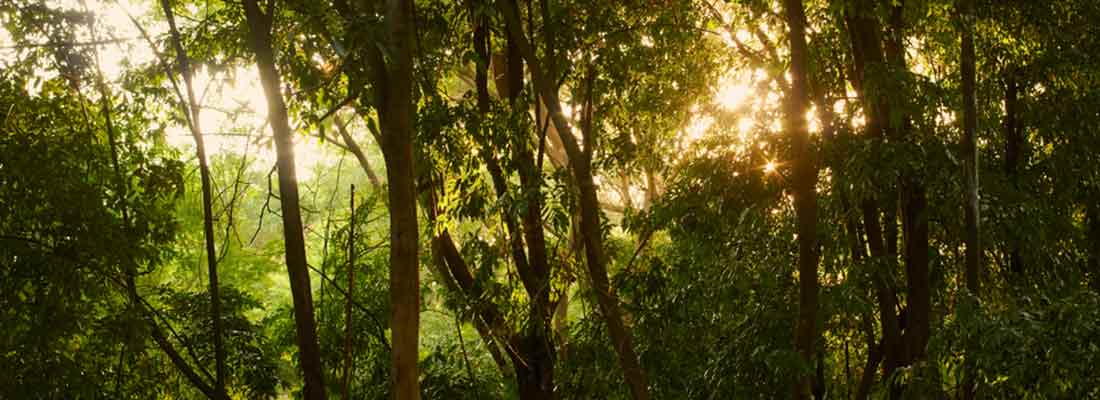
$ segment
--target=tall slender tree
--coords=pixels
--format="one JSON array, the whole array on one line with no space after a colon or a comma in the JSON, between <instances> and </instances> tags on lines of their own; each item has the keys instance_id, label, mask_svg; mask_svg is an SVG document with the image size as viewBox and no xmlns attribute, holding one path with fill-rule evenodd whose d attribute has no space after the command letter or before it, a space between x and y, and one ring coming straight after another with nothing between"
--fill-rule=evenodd
<instances>
[{"instance_id":1,"label":"tall slender tree","mask_svg":"<svg viewBox=\"0 0 1100 400\"><path fill-rule=\"evenodd\" d=\"M965 205L965 231L964 240L966 247L965 283L968 289L974 294L978 294L980 285L979 278L981 259L979 196L977 159L978 155L976 136L977 120L977 112L975 96L975 50L974 45L972 0L961 0L959 5L961 46L961 58L963 126L962 145L966 194Z\"/></svg>"},{"instance_id":2,"label":"tall slender tree","mask_svg":"<svg viewBox=\"0 0 1100 400\"><path fill-rule=\"evenodd\" d=\"M863 229L871 258L878 266L871 277L877 300L877 307L881 329L881 351L876 352L869 348L868 354L881 354L883 367L882 376L886 378L902 365L904 356L901 327L897 315L898 304L897 293L891 278L896 262L893 252L888 251L886 236L880 220L880 198L889 198L883 193L878 193L860 200L860 211L863 221ZM851 46L853 72L849 78L860 99L868 119L864 127L866 139L872 142L872 146L881 147L886 139L885 120L889 113L889 105L881 94L877 95L872 87L876 84L870 71L883 68L882 33L881 25L873 12L875 4L865 0L857 7L845 8L844 16ZM887 225L894 225L893 216L886 219ZM865 380L859 387L870 387L870 383ZM874 375L864 374L869 379Z\"/></svg>"},{"instance_id":3,"label":"tall slender tree","mask_svg":"<svg viewBox=\"0 0 1100 400\"><path fill-rule=\"evenodd\" d=\"M1021 132L1019 117L1019 110L1020 104L1018 83L1019 71L1015 65L1010 65L1004 73L1004 97L1003 101L1004 113L1002 124L1002 130L1005 142L1004 155L1004 171L1012 190L1018 191L1021 189L1020 170L1026 162L1025 139ZM1013 279L1018 281L1024 276L1024 267L1021 240L1013 234L1009 234L1009 271Z\"/></svg>"},{"instance_id":4,"label":"tall slender tree","mask_svg":"<svg viewBox=\"0 0 1100 400\"><path fill-rule=\"evenodd\" d=\"M805 114L811 104L808 89L808 54L805 36L806 18L802 0L785 0L784 4L791 58L791 87L786 103L785 123L787 132L791 139L794 176L792 183L797 222L798 243L799 309L797 327L795 335L795 346L805 365L813 365L816 345L819 335L817 327L818 299L819 284L818 279L817 209L816 198L817 167L814 153L811 148ZM811 374L799 374L796 378L795 399L807 399L811 397Z\"/></svg>"},{"instance_id":5,"label":"tall slender tree","mask_svg":"<svg viewBox=\"0 0 1100 400\"><path fill-rule=\"evenodd\" d=\"M179 101L187 106L184 112L185 120L195 142L200 175L203 215L203 228L208 270L208 281L211 300L211 315L215 356L216 384L218 390L225 391L226 369L226 356L221 316L221 305L214 232L213 229L212 188L209 168L206 155L205 143L200 122L201 109L194 91L193 78L194 71L191 66L190 59L183 45L171 6L168 0L161 0L161 6L168 23L171 42L176 54L176 63L183 80L187 98Z\"/></svg>"},{"instance_id":6,"label":"tall slender tree","mask_svg":"<svg viewBox=\"0 0 1100 400\"><path fill-rule=\"evenodd\" d=\"M266 11L260 8L257 0L244 0L245 15L248 26L248 43L255 56L263 90L268 104L268 116L273 132L276 146L278 177L285 246L285 256L292 294L296 334L300 362L304 377L304 398L308 400L322 400L326 397L318 341L316 333L309 271L307 263L300 206L294 151L293 132L290 126L287 108L281 93L281 78L277 70L271 32L275 8L275 0L268 0Z\"/></svg>"},{"instance_id":7,"label":"tall slender tree","mask_svg":"<svg viewBox=\"0 0 1100 400\"><path fill-rule=\"evenodd\" d=\"M344 359L342 383L342 399L351 400L350 386L353 361L352 326L353 320L352 307L354 299L354 291L355 285L354 281L356 265L356 247L355 228L356 224L355 203L355 185L350 186L350 219L348 231L347 268L347 291L345 305L344 350Z\"/></svg>"}]
</instances>

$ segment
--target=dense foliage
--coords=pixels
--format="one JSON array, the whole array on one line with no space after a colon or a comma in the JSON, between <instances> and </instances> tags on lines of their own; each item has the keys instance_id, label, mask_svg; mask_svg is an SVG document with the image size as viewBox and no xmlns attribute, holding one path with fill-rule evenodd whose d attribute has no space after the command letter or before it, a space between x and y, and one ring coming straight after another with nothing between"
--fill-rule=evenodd
<instances>
[{"instance_id":1,"label":"dense foliage","mask_svg":"<svg viewBox=\"0 0 1100 400\"><path fill-rule=\"evenodd\" d=\"M0 0L0 399L291 398L502 399L952 398L1057 399L1100 396L1100 163L1100 3L1092 0L684 0L650 1L550 0L196 1Z\"/></svg>"}]
</instances>

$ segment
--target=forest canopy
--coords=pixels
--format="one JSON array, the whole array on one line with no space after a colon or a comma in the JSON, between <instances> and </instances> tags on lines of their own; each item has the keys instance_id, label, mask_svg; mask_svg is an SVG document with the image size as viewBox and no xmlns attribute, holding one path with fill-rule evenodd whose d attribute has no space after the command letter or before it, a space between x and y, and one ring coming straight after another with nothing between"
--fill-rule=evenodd
<instances>
[{"instance_id":1,"label":"forest canopy","mask_svg":"<svg viewBox=\"0 0 1100 400\"><path fill-rule=\"evenodd\" d=\"M0 399L690 399L1100 399L1100 161L1100 2L1093 0L202 0L0 0Z\"/></svg>"}]
</instances>

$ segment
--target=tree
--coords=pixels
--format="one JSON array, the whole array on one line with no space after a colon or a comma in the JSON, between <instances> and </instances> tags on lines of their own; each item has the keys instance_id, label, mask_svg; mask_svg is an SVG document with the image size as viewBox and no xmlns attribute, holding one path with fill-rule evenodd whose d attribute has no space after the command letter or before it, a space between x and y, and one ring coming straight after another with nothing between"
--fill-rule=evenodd
<instances>
[{"instance_id":1,"label":"tree","mask_svg":"<svg viewBox=\"0 0 1100 400\"><path fill-rule=\"evenodd\" d=\"M966 187L965 215L966 221L965 237L966 251L965 279L968 290L977 296L980 286L979 275L981 260L979 191L978 187L977 132L977 112L975 98L975 69L974 40L972 23L972 1L964 0L959 4L961 39L961 55L963 115L963 139L962 144L964 164L964 179Z\"/></svg>"},{"instance_id":2,"label":"tree","mask_svg":"<svg viewBox=\"0 0 1100 400\"><path fill-rule=\"evenodd\" d=\"M0 397L24 398L319 398L338 391L345 397L579 399L678 398L1096 398L1099 352L1089 341L1100 334L1100 169L1100 90L1100 41L1094 33L1100 2L1081 0L1041 2L834 0L636 2L479 0L267 2L171 1L117 7L94 0L78 5L12 0L0 3L0 326ZM131 24L114 21L113 10L127 11ZM349 198L348 184L371 188ZM386 178L372 173L385 162Z\"/></svg>"},{"instance_id":3,"label":"tree","mask_svg":"<svg viewBox=\"0 0 1100 400\"><path fill-rule=\"evenodd\" d=\"M305 382L304 397L309 400L320 400L326 398L314 318L310 278L307 264L300 209L294 152L293 134L288 121L287 109L281 93L281 78L276 67L271 35L274 18L275 0L269 0L266 11L261 10L257 0L246 0L244 4L248 30L249 45L256 58L256 62L268 106L268 115L274 135L278 156L277 168L286 252L285 256L293 299L293 307L300 362Z\"/></svg>"},{"instance_id":4,"label":"tree","mask_svg":"<svg viewBox=\"0 0 1100 400\"><path fill-rule=\"evenodd\" d=\"M421 398L418 381L419 285L418 240L419 232L416 211L413 120L416 109L413 99L413 48L415 27L412 2L405 0L390 0L385 3L385 31L383 42L389 57L385 57L378 46L368 45L365 56L374 97L371 104L377 112L380 123L379 143L386 163L390 216L390 263L391 328L393 332L392 377L394 398L400 400L415 400ZM349 13L350 9L343 3L337 6L338 11Z\"/></svg>"},{"instance_id":5,"label":"tree","mask_svg":"<svg viewBox=\"0 0 1100 400\"><path fill-rule=\"evenodd\" d=\"M795 340L795 346L806 365L814 365L815 346L819 335L817 331L818 305L817 205L816 196L817 170L814 153L811 149L805 116L810 104L807 67L808 57L804 33L805 27L805 13L801 0L786 0L784 4L791 52L791 90L788 94L786 114L786 129L791 136L794 176L793 180L799 248L798 260L799 286L799 315ZM803 374L796 379L795 398L810 399L810 376Z\"/></svg>"},{"instance_id":6,"label":"tree","mask_svg":"<svg viewBox=\"0 0 1100 400\"><path fill-rule=\"evenodd\" d=\"M180 103L188 106L183 112L196 145L196 154L199 164L203 211L203 230L205 241L208 270L209 290L211 301L210 319L212 320L216 369L216 385L218 391L225 392L226 370L226 357L223 337L220 294L217 266L217 257L214 240L211 182L202 130L200 124L200 115L201 109L195 96L190 60L183 46L171 7L167 0L161 0L161 6L169 25L173 47L176 52L177 65L183 78L187 96L185 103L181 93ZM177 95L180 88L176 85ZM176 79L170 77L174 84ZM168 74L172 73L169 69Z\"/></svg>"},{"instance_id":7,"label":"tree","mask_svg":"<svg viewBox=\"0 0 1100 400\"><path fill-rule=\"evenodd\" d=\"M552 72L547 73L542 62L536 56L524 33L518 8L514 3L496 2L510 36L529 67L537 92L548 108L549 118L559 133L579 192L579 206L581 213L581 229L589 275L610 334L624 374L635 400L645 400L649 398L648 381L635 353L632 338L623 323L618 301L610 290L602 237L599 221L600 209L591 167L591 148L587 146L582 153L571 126L564 116L555 86L548 76L553 76ZM586 143L590 146L596 142L591 130L582 130Z\"/></svg>"}]
</instances>

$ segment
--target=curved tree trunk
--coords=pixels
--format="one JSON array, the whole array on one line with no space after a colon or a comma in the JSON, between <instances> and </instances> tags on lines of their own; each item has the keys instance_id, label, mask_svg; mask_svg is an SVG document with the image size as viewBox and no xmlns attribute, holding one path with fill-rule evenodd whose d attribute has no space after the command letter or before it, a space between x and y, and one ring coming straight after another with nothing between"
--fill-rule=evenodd
<instances>
[{"instance_id":1,"label":"curved tree trunk","mask_svg":"<svg viewBox=\"0 0 1100 400\"><path fill-rule=\"evenodd\" d=\"M589 273L601 312L608 326L608 330L627 383L635 400L646 400L650 398L648 380L635 352L632 339L623 322L621 310L618 301L610 290L600 226L600 211L596 188L591 170L590 149L586 148L583 152L573 134L573 130L563 113L555 84L544 70L524 34L518 8L512 1L497 1L497 6L504 19L508 33L514 39L517 49L527 63L537 92L547 106L551 121L557 130L567 154L569 164L579 189L579 207L581 211L581 230L585 246L585 252Z\"/></svg>"}]
</instances>

